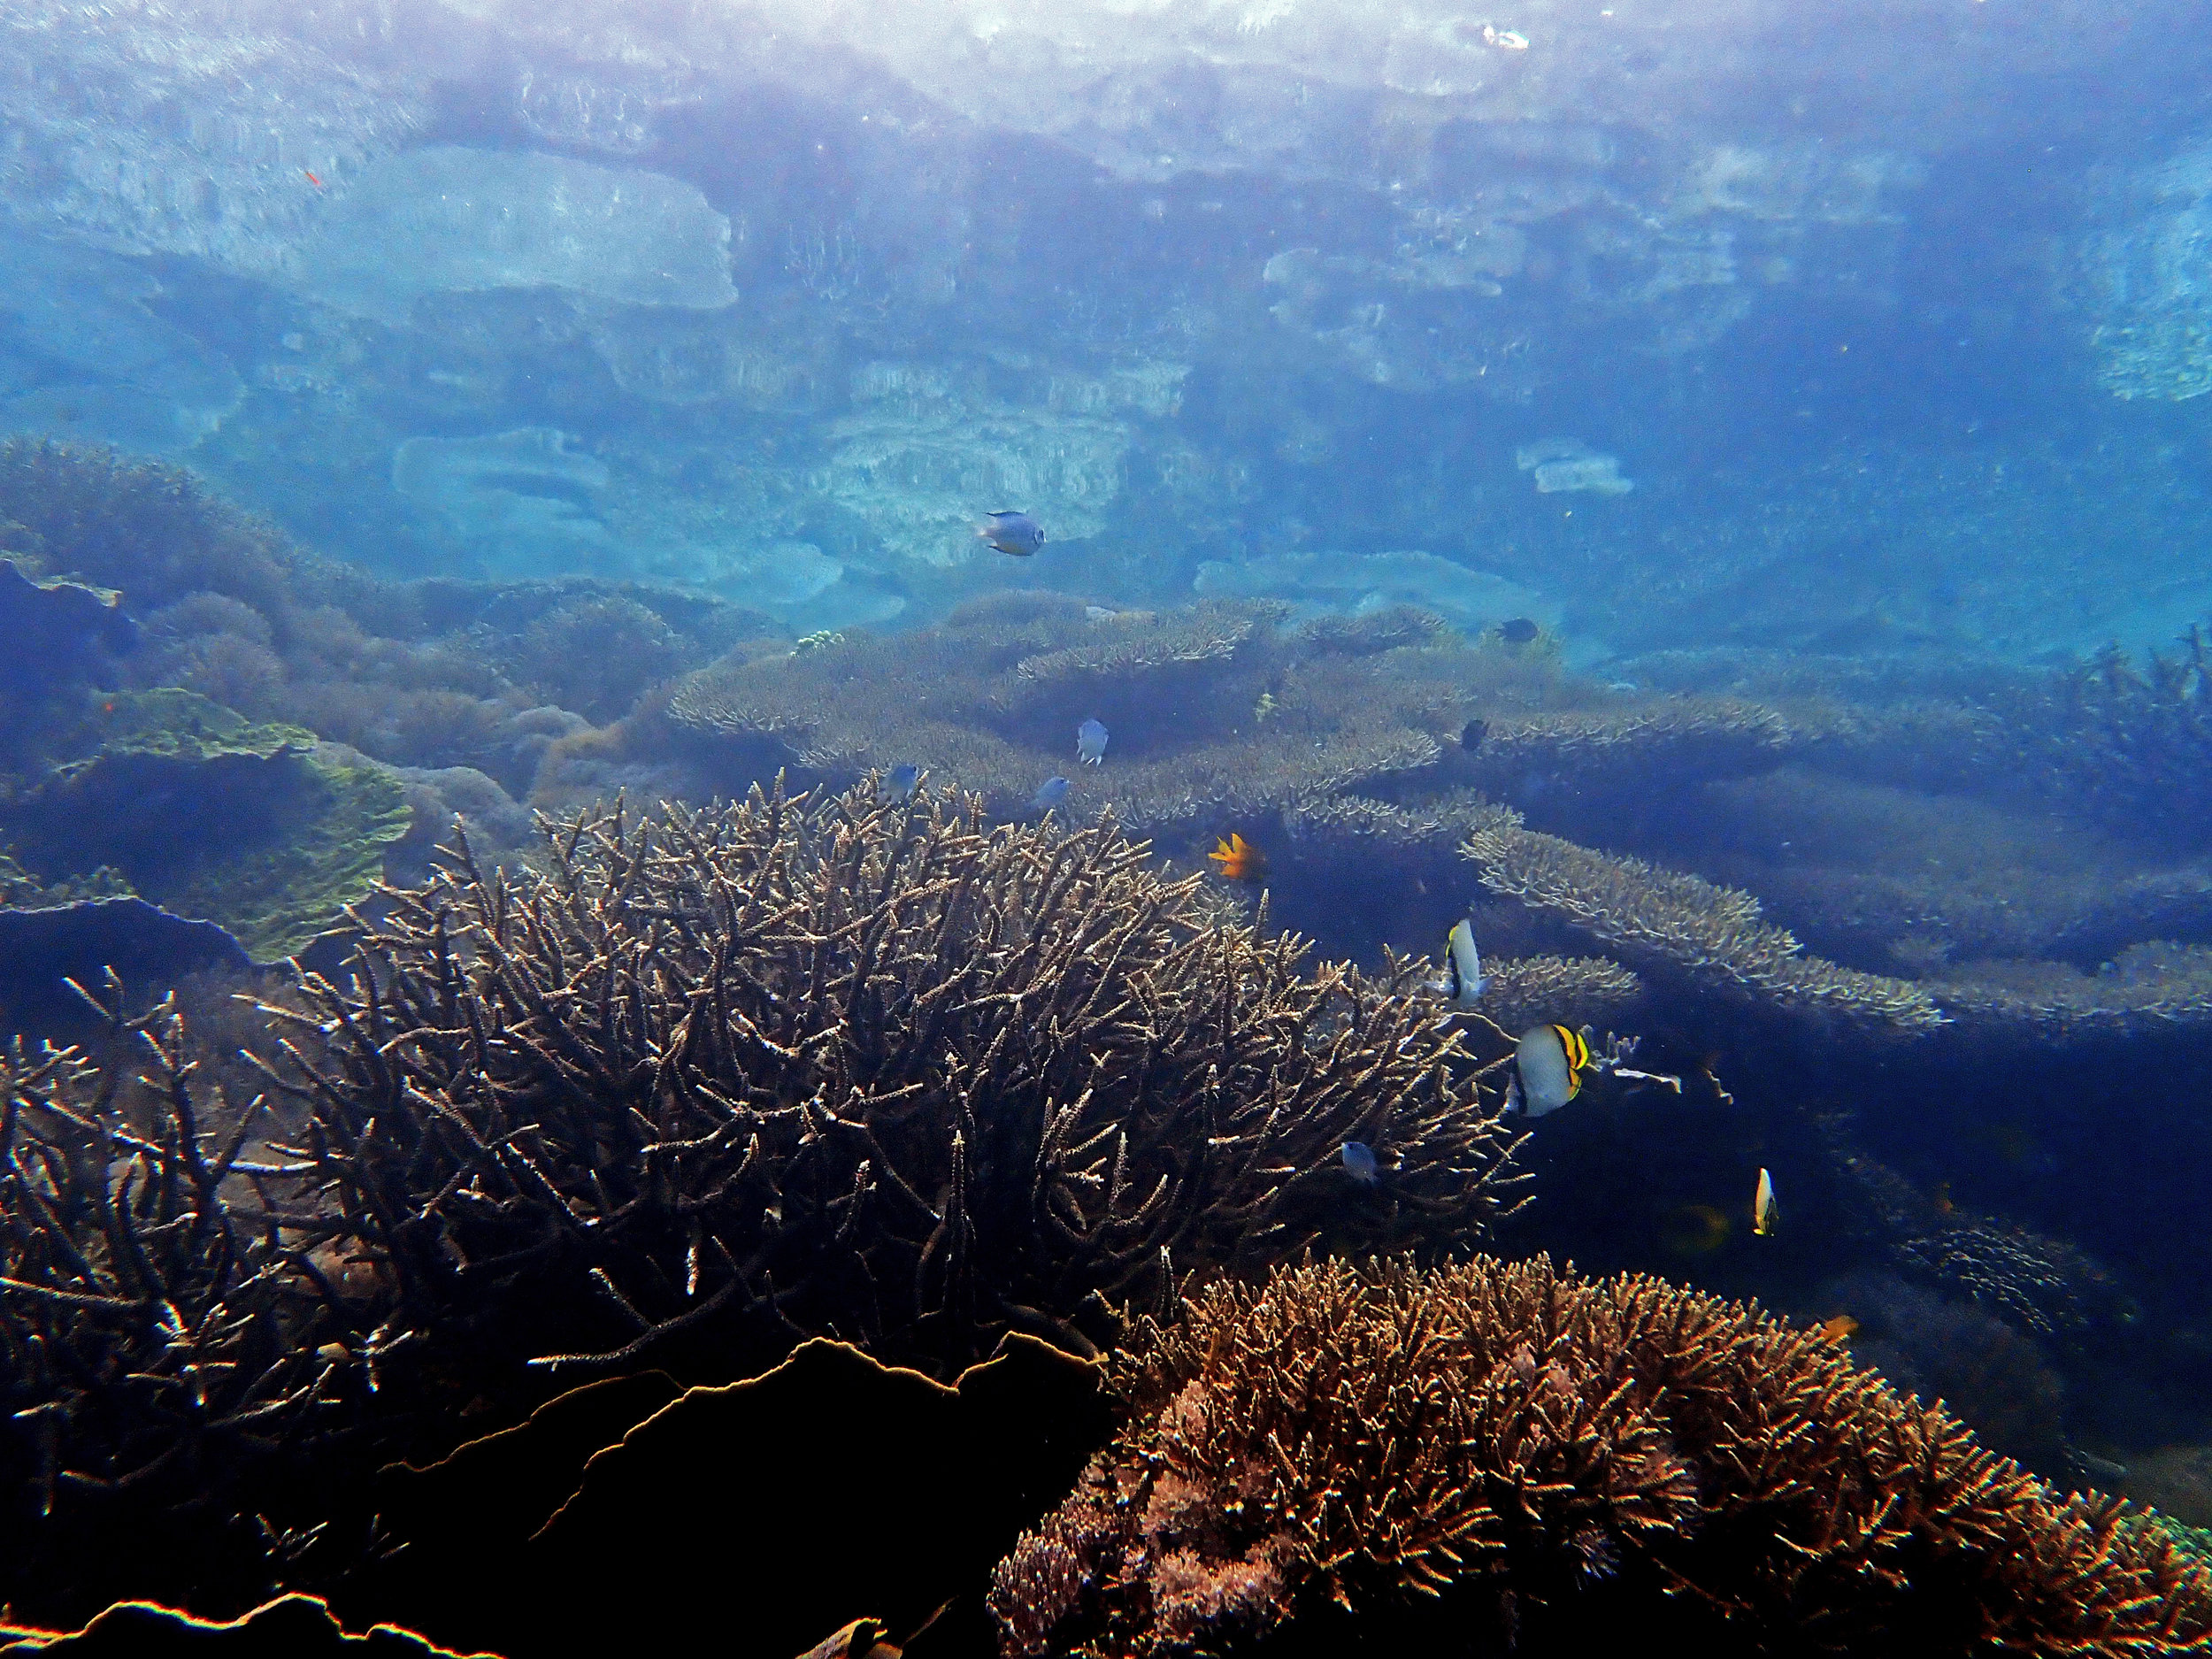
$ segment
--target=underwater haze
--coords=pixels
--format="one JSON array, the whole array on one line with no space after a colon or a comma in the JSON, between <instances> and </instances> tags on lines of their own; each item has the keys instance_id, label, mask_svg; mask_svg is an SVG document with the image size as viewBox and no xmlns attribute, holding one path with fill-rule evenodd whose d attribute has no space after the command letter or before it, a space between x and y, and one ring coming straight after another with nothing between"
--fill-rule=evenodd
<instances>
[{"instance_id":1,"label":"underwater haze","mask_svg":"<svg viewBox=\"0 0 2212 1659\"><path fill-rule=\"evenodd\" d=\"M1583 1650L1655 1635L1714 1652L2212 1653L2212 25L2193 0L0 0L0 1646L134 1598L301 1645L387 1620L510 1659L664 1640L741 1605L770 1659ZM703 1479L740 1489L741 1517L686 1532Z\"/></svg>"},{"instance_id":2,"label":"underwater haze","mask_svg":"<svg viewBox=\"0 0 2212 1659\"><path fill-rule=\"evenodd\" d=\"M24 3L6 11L6 312L0 414L9 426L181 457L317 547L394 573L640 578L738 598L801 630L929 618L1010 575L966 534L980 511L1027 508L1050 526L1056 558L1018 578L1131 605L1233 592L1337 609L1384 595L1475 621L1502 602L1567 623L1585 655L1712 645L2039 657L2118 641L2162 647L2201 611L2206 198L2202 21L2192 5L1577 4L1498 15L1348 0L1144 5L318 4L84 8ZM1618 464L1550 493L1516 453L1568 443Z\"/></svg>"}]
</instances>

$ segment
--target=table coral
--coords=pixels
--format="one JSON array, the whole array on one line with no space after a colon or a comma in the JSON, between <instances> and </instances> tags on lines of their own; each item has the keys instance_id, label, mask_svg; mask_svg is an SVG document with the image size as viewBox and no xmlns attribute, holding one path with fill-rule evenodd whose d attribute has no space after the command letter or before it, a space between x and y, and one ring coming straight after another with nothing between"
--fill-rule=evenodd
<instances>
[{"instance_id":1,"label":"table coral","mask_svg":"<svg viewBox=\"0 0 2212 1659\"><path fill-rule=\"evenodd\" d=\"M1948 1415L1901 1398L1816 1331L1790 1329L1748 1306L1636 1276L1585 1280L1542 1258L1510 1264L1482 1257L1434 1271L1337 1263L1282 1270L1260 1286L1220 1283L1114 1367L1131 1420L1073 1492L1000 1566L992 1595L1006 1659L1199 1652L1421 1651L1436 1645L1573 1652L1600 1642L1693 1643L1704 1653L2031 1652L2124 1655L2212 1652L2212 1574L2114 1503L2058 1494L1982 1447Z\"/></svg>"},{"instance_id":2,"label":"table coral","mask_svg":"<svg viewBox=\"0 0 2212 1659\"><path fill-rule=\"evenodd\" d=\"M1759 902L1751 895L1630 857L1602 853L1517 826L1502 826L1473 833L1462 848L1491 890L1578 926L1639 964L1667 971L1705 990L1801 1018L1832 1019L1864 1028L1905 1033L1926 1032L1942 1023L1943 1013L1924 990L1907 981L1847 969L1809 954L1788 932L1761 920Z\"/></svg>"},{"instance_id":3,"label":"table coral","mask_svg":"<svg viewBox=\"0 0 2212 1659\"><path fill-rule=\"evenodd\" d=\"M738 787L792 765L841 787L867 771L912 763L1011 812L1054 771L1069 772L1076 726L1096 718L1113 733L1106 764L1071 780L1069 810L1082 817L1108 803L1131 831L1171 839L1211 835L1230 819L1303 812L1318 835L1333 800L1435 784L1474 703L1488 696L1537 694L1555 674L1457 642L1421 612L1363 618L1367 626L1281 629L1282 608L1262 602L1211 602L1178 611L1088 616L1076 601L1024 593L966 606L938 628L850 641L830 651L732 662L692 676L670 702L671 720L723 754L725 787Z\"/></svg>"}]
</instances>

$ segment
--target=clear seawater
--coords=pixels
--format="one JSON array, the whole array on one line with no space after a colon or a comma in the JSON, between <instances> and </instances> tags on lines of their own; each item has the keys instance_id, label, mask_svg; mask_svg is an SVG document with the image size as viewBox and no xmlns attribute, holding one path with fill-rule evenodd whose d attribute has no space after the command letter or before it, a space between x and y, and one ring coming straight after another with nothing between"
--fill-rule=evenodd
<instances>
[{"instance_id":1,"label":"clear seawater","mask_svg":"<svg viewBox=\"0 0 2212 1659\"><path fill-rule=\"evenodd\" d=\"M1425 606L1471 642L1534 620L1565 672L1617 699L1678 695L1982 708L2115 648L2179 663L2193 623L2212 621L2212 28L2197 0L0 0L0 434L109 446L196 474L311 552L391 583L474 583L477 594L584 578L723 622L652 646L646 667L512 688L503 764L468 751L497 798L470 810L518 826L551 739L612 727L646 681L695 669L739 639L872 634L941 624L958 606L1010 587L1049 589L1108 610L1168 611L1207 598L1280 600L1287 623ZM1626 1148L1555 1123L1539 1139L1546 1197L1503 1242L1764 1295L1794 1317L1849 1313L1868 1326L1868 1358L1930 1387L1933 1361L1907 1339L1970 1299L1836 1225L1780 1269L1701 1240L1704 1171L1769 1142L1839 1184L1839 1147L1874 1160L1937 1210L2078 1251L2081 1325L2011 1332L2032 1348L2021 1446L2063 1485L2109 1485L2212 1525L2212 749L2074 775L2078 794L1999 799L1910 738L1870 772L1664 774L1594 805L1542 771L1509 780L1532 827L1761 891L1811 949L1866 972L2003 977L2022 959L2116 986L2171 946L2184 1007L2170 1020L1970 1052L1829 1044L1819 1031L1740 1025L1689 993L1653 1012L1650 1053L1710 1064L1744 1104L1726 1145L1683 1146L1663 1123ZM1463 870L1460 888L1387 907L1354 874L1286 896L1296 926L1372 965L1384 944L1433 952L1459 916L1497 903ZM489 602L453 636L497 664L544 644ZM976 534L985 513L1033 514L1048 540L1010 557ZM378 758L426 772L461 763L432 742L378 755L365 716L343 734ZM2171 726L2207 713L2201 674L2175 693Z\"/></svg>"}]
</instances>

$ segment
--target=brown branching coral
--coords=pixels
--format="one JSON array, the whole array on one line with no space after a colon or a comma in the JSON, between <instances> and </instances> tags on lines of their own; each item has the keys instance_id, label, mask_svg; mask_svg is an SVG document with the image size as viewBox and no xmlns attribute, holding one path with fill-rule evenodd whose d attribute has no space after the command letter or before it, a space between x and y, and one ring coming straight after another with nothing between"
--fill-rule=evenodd
<instances>
[{"instance_id":1,"label":"brown branching coral","mask_svg":"<svg viewBox=\"0 0 2212 1659\"><path fill-rule=\"evenodd\" d=\"M716 811L587 815L554 830L542 878L483 872L464 848L425 889L392 892L350 986L308 982L319 1018L289 1087L305 1111L326 1199L393 1276L417 1326L461 1320L478 1358L513 1344L549 1363L588 1367L701 1351L741 1365L818 1332L949 1373L1018 1329L1089 1354L1118 1331L1117 1306L1167 1295L1171 1274L1263 1264L1317 1244L1447 1243L1476 1235L1500 1200L1509 1141L1422 1000L1390 995L1343 967L1303 975L1295 939L1204 925L1196 878L1166 881L1116 829L989 828L972 796L881 805L864 789L815 804L776 790ZM1360 1188L1338 1164L1348 1140L1373 1145L1392 1171L1387 1186Z\"/></svg>"},{"instance_id":2,"label":"brown branching coral","mask_svg":"<svg viewBox=\"0 0 2212 1659\"><path fill-rule=\"evenodd\" d=\"M139 1058L96 1068L76 1051L0 1054L0 1412L12 1431L0 1440L0 1533L5 1599L22 1607L135 1562L134 1589L173 1596L206 1587L266 1546L250 1517L280 1475L314 1444L343 1432L374 1349L342 1309L335 1260L317 1265L305 1241L284 1239L268 1224L293 1171L246 1156L260 1119L259 1102L234 1102L197 1083L173 1003L124 1020L118 986L103 999L111 1026L106 1046Z\"/></svg>"},{"instance_id":3,"label":"brown branching coral","mask_svg":"<svg viewBox=\"0 0 2212 1659\"><path fill-rule=\"evenodd\" d=\"M1522 827L1499 826L1471 834L1462 848L1491 890L1580 927L1638 964L1673 973L1698 987L1757 1006L1778 1007L1793 1015L1831 1018L1864 1028L1912 1034L1942 1024L1943 1013L1925 992L1909 982L1847 969L1808 954L1792 933L1761 920L1758 901L1750 895L1629 857L1605 854Z\"/></svg>"},{"instance_id":4,"label":"brown branching coral","mask_svg":"<svg viewBox=\"0 0 2212 1659\"><path fill-rule=\"evenodd\" d=\"M1540 1259L1510 1265L1486 1258L1430 1272L1333 1263L1280 1271L1262 1287L1219 1283L1115 1371L1133 1418L1067 1501L1001 1563L992 1596L1007 1659L1189 1652L1331 1653L1354 1635L1374 1650L1545 1648L1609 1638L1699 1641L1704 1651L1956 1654L1997 1650L2107 1655L2212 1652L2212 1575L2103 1501L2061 1497L1981 1447L1950 1417L1901 1398L1814 1332L1786 1328L1752 1308L1636 1276L1586 1281Z\"/></svg>"}]
</instances>

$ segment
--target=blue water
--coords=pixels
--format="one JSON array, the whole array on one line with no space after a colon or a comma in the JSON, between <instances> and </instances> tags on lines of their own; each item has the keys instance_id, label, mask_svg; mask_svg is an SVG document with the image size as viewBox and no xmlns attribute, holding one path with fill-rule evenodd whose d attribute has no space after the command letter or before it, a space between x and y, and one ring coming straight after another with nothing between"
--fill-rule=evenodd
<instances>
[{"instance_id":1,"label":"blue water","mask_svg":"<svg viewBox=\"0 0 2212 1659\"><path fill-rule=\"evenodd\" d=\"M1990 1431L2061 1484L2102 1483L2212 1525L2212 1302L2201 1173L2212 1157L2212 819L2203 674L2136 715L2070 715L2053 680L2114 645L2147 677L2212 610L2212 39L2196 1L1522 0L1494 14L1385 0L699 4L344 0L94 7L5 0L0 27L0 431L179 466L311 555L359 573L303 599L407 666L306 681L298 642L180 582L153 601L86 550L43 570L119 588L178 684L402 769L418 823L388 873L419 874L435 817L461 809L520 857L530 806L703 793L735 782L623 718L722 655L928 628L1010 587L1161 614L1209 598L1280 601L1282 628L1410 603L1479 646L1525 615L1571 680L1506 712L1688 696L1763 700L1793 711L2038 709L1967 759L1938 733L1638 772L1632 789L1564 762L1479 781L1540 831L1740 887L1832 962L1932 985L2064 973L2085 1003L2136 975L2165 988L2113 1021L1889 1046L1732 1008L1663 972L1641 1013L1654 1066L1717 1074L1734 1102L1671 1131L1663 1102L1558 1112L1532 1143L1541 1199L1501 1242L1759 1294L1793 1316L1859 1317L1868 1359L1932 1394L1962 1347L2016 1337L2018 1372L1987 1386ZM1297 854L1280 803L1253 830L1277 856L1277 918L1371 966L1476 914L1487 956L1596 950L1589 936L1501 901L1449 856L1400 869ZM2034 1312L1907 1256L1969 1223L2063 1258L2070 1310ZM1745 1160L1794 1171L1786 1210L1820 1218L1764 1258L1699 1219ZM1087 810L1152 741L1133 704L1095 772L1040 740L1033 778L1074 775ZM1906 1184L1918 1244L1870 1236L1864 1178ZM976 534L987 512L1033 514L1047 540L1014 557ZM1477 761L1448 756L1389 798L1435 801ZM1162 849L1196 868L1227 818L1163 831ZM2061 1397L2024 1431L2005 1409Z\"/></svg>"}]
</instances>

